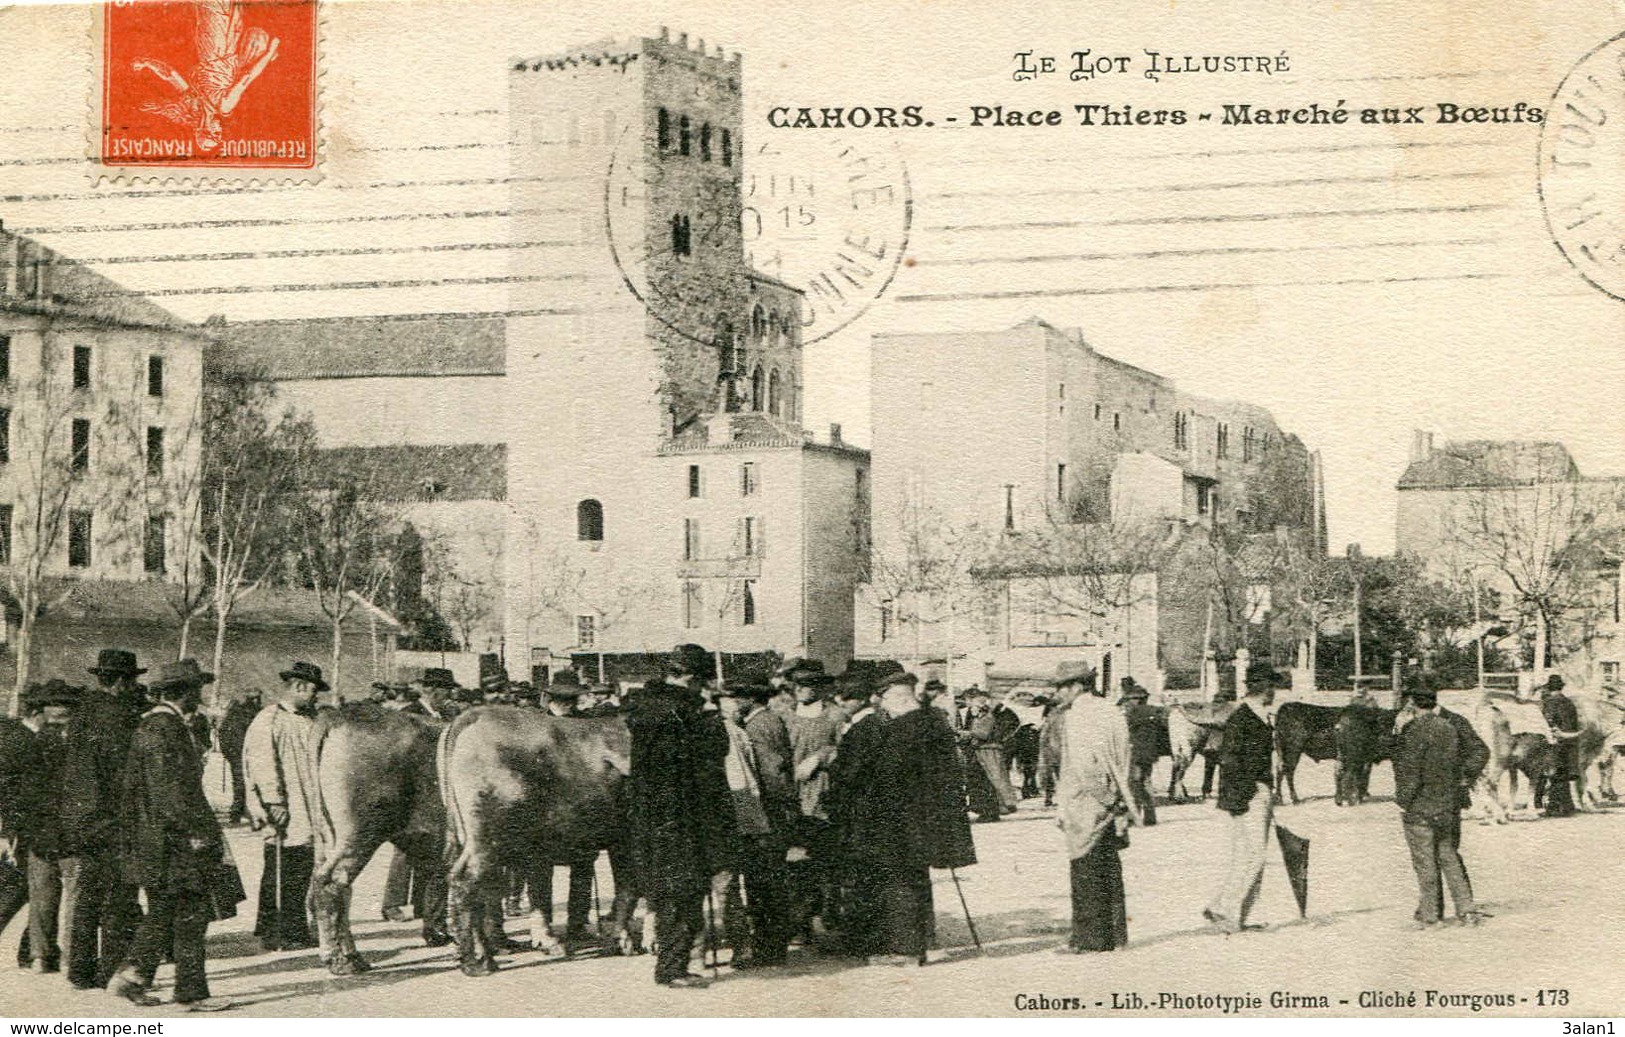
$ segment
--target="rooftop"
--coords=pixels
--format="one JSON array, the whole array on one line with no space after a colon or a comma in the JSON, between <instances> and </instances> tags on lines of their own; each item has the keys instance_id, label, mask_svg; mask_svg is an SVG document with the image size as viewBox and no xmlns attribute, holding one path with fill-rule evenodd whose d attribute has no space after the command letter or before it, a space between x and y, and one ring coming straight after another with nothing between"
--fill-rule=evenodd
<instances>
[{"instance_id":1,"label":"rooftop","mask_svg":"<svg viewBox=\"0 0 1625 1037\"><path fill-rule=\"evenodd\" d=\"M414 377L504 374L506 346L505 323L501 317L454 314L418 314L410 315L274 320L225 324L217 328L218 343L209 349L209 364L229 369L252 371L277 380L371 377Z\"/></svg>"},{"instance_id":2,"label":"rooftop","mask_svg":"<svg viewBox=\"0 0 1625 1037\"><path fill-rule=\"evenodd\" d=\"M324 477L336 483L352 482L362 487L361 495L371 500L406 502L495 501L506 500L507 449L505 444L457 444L453 445L393 445L369 447L336 447L321 451L318 462Z\"/></svg>"},{"instance_id":3,"label":"rooftop","mask_svg":"<svg viewBox=\"0 0 1625 1037\"><path fill-rule=\"evenodd\" d=\"M1520 485L1577 480L1580 476L1577 465L1562 442L1523 440L1447 442L1443 447L1432 448L1410 462L1398 482L1398 489L1439 489Z\"/></svg>"},{"instance_id":4,"label":"rooftop","mask_svg":"<svg viewBox=\"0 0 1625 1037\"><path fill-rule=\"evenodd\" d=\"M74 319L128 327L188 332L205 338L206 330L177 316L138 293L124 287L75 260L28 237L4 230L0 223L0 263L17 263L17 278L31 275L44 277L39 292L0 292L0 310ZM4 270L0 268L0 286L4 285Z\"/></svg>"}]
</instances>

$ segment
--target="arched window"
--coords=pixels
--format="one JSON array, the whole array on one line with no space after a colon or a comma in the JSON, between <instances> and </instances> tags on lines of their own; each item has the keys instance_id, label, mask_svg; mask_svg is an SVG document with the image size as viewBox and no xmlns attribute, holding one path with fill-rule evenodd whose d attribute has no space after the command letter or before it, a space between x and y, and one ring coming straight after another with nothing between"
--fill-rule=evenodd
<instances>
[{"instance_id":1,"label":"arched window","mask_svg":"<svg viewBox=\"0 0 1625 1037\"><path fill-rule=\"evenodd\" d=\"M679 120L679 153L683 156L690 156L691 146L690 118L686 115L682 115Z\"/></svg>"},{"instance_id":2,"label":"arched window","mask_svg":"<svg viewBox=\"0 0 1625 1037\"><path fill-rule=\"evenodd\" d=\"M752 335L759 342L767 335L767 320L763 309L759 303L754 308L752 314Z\"/></svg>"},{"instance_id":3,"label":"arched window","mask_svg":"<svg viewBox=\"0 0 1625 1037\"><path fill-rule=\"evenodd\" d=\"M703 162L710 162L712 158L712 150L711 146L712 136L711 126L707 123L702 125L699 138L700 148L700 157Z\"/></svg>"},{"instance_id":4,"label":"arched window","mask_svg":"<svg viewBox=\"0 0 1625 1037\"><path fill-rule=\"evenodd\" d=\"M763 394L764 384L762 367L757 366L754 370L751 377L751 410L760 412L763 408Z\"/></svg>"},{"instance_id":5,"label":"arched window","mask_svg":"<svg viewBox=\"0 0 1625 1037\"><path fill-rule=\"evenodd\" d=\"M598 500L589 498L579 501L577 509L578 540L599 542L604 540L604 526L603 507Z\"/></svg>"},{"instance_id":6,"label":"arched window","mask_svg":"<svg viewBox=\"0 0 1625 1037\"><path fill-rule=\"evenodd\" d=\"M663 152L670 148L670 118L668 110L662 107L658 110L657 123L657 138L659 150Z\"/></svg>"},{"instance_id":7,"label":"arched window","mask_svg":"<svg viewBox=\"0 0 1625 1037\"><path fill-rule=\"evenodd\" d=\"M775 310L770 315L767 322L768 336L770 346L777 346L780 338L782 321L779 313Z\"/></svg>"},{"instance_id":8,"label":"arched window","mask_svg":"<svg viewBox=\"0 0 1625 1037\"><path fill-rule=\"evenodd\" d=\"M779 371L775 369L770 372L768 383L768 410L775 417L781 417L781 381Z\"/></svg>"},{"instance_id":9,"label":"arched window","mask_svg":"<svg viewBox=\"0 0 1625 1037\"><path fill-rule=\"evenodd\" d=\"M720 151L721 149L721 161L724 166L730 166L733 164L731 131L725 128L721 130Z\"/></svg>"}]
</instances>

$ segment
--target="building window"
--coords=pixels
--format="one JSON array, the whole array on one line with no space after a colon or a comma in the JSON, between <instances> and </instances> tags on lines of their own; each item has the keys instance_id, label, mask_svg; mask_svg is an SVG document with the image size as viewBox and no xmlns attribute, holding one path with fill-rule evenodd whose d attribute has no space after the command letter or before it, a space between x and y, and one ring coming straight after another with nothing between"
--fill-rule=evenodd
<instances>
[{"instance_id":1,"label":"building window","mask_svg":"<svg viewBox=\"0 0 1625 1037\"><path fill-rule=\"evenodd\" d=\"M688 498L695 499L702 497L702 477L701 466L692 463L688 468Z\"/></svg>"},{"instance_id":2,"label":"building window","mask_svg":"<svg viewBox=\"0 0 1625 1037\"><path fill-rule=\"evenodd\" d=\"M91 424L89 419L72 419L71 436L71 448L70 467L75 472L84 472L88 470L90 457Z\"/></svg>"},{"instance_id":3,"label":"building window","mask_svg":"<svg viewBox=\"0 0 1625 1037\"><path fill-rule=\"evenodd\" d=\"M720 131L720 161L725 166L733 166L731 130L725 128Z\"/></svg>"},{"instance_id":4,"label":"building window","mask_svg":"<svg viewBox=\"0 0 1625 1037\"><path fill-rule=\"evenodd\" d=\"M578 533L578 540L598 542L604 540L604 515L601 503L595 499L584 499L578 503L577 513Z\"/></svg>"},{"instance_id":5,"label":"building window","mask_svg":"<svg viewBox=\"0 0 1625 1037\"><path fill-rule=\"evenodd\" d=\"M1216 434L1216 454L1218 458L1229 458L1229 426L1224 423L1218 423Z\"/></svg>"},{"instance_id":6,"label":"building window","mask_svg":"<svg viewBox=\"0 0 1625 1037\"><path fill-rule=\"evenodd\" d=\"M1101 420L1102 412L1101 404L1097 402L1093 406L1093 420L1097 421Z\"/></svg>"},{"instance_id":7,"label":"building window","mask_svg":"<svg viewBox=\"0 0 1625 1037\"><path fill-rule=\"evenodd\" d=\"M9 335L0 334L0 382L10 382L10 347L11 341Z\"/></svg>"},{"instance_id":8,"label":"building window","mask_svg":"<svg viewBox=\"0 0 1625 1037\"><path fill-rule=\"evenodd\" d=\"M91 347L82 345L75 345L73 354L72 387L76 389L89 389L91 381Z\"/></svg>"},{"instance_id":9,"label":"building window","mask_svg":"<svg viewBox=\"0 0 1625 1037\"><path fill-rule=\"evenodd\" d=\"M160 355L150 355L147 361L147 394L152 397L162 397L164 393L164 358Z\"/></svg>"},{"instance_id":10,"label":"building window","mask_svg":"<svg viewBox=\"0 0 1625 1037\"><path fill-rule=\"evenodd\" d=\"M765 557L765 520L759 517L747 516L740 519L740 542L742 550L742 557L751 558Z\"/></svg>"},{"instance_id":11,"label":"building window","mask_svg":"<svg viewBox=\"0 0 1625 1037\"><path fill-rule=\"evenodd\" d=\"M687 115L682 115L679 120L679 155L690 156L691 141L690 120Z\"/></svg>"},{"instance_id":12,"label":"building window","mask_svg":"<svg viewBox=\"0 0 1625 1037\"><path fill-rule=\"evenodd\" d=\"M68 563L71 568L87 568L91 563L92 517L91 511L73 510L68 513Z\"/></svg>"},{"instance_id":13,"label":"building window","mask_svg":"<svg viewBox=\"0 0 1625 1037\"><path fill-rule=\"evenodd\" d=\"M0 564L10 564L12 559L12 533L13 505L9 504L0 504Z\"/></svg>"},{"instance_id":14,"label":"building window","mask_svg":"<svg viewBox=\"0 0 1625 1037\"><path fill-rule=\"evenodd\" d=\"M1064 504L1066 499L1066 478L1067 466L1064 461L1056 464L1056 501Z\"/></svg>"},{"instance_id":15,"label":"building window","mask_svg":"<svg viewBox=\"0 0 1625 1037\"><path fill-rule=\"evenodd\" d=\"M880 607L879 617L880 621L880 627L879 634L881 643L889 641L893 633L893 625L895 617L893 602L883 602Z\"/></svg>"},{"instance_id":16,"label":"building window","mask_svg":"<svg viewBox=\"0 0 1625 1037\"><path fill-rule=\"evenodd\" d=\"M1189 445L1188 434L1188 415L1184 412L1177 412L1174 416L1174 447L1178 450L1187 450Z\"/></svg>"},{"instance_id":17,"label":"building window","mask_svg":"<svg viewBox=\"0 0 1625 1037\"><path fill-rule=\"evenodd\" d=\"M672 216L670 221L671 231L672 251L675 256L686 256L691 255L691 224L688 215L678 214Z\"/></svg>"},{"instance_id":18,"label":"building window","mask_svg":"<svg viewBox=\"0 0 1625 1037\"><path fill-rule=\"evenodd\" d=\"M1004 527L1006 531L1013 531L1015 527L1015 514L1014 510L1013 485L1007 483L1004 487Z\"/></svg>"},{"instance_id":19,"label":"building window","mask_svg":"<svg viewBox=\"0 0 1625 1037\"><path fill-rule=\"evenodd\" d=\"M596 647L596 617L592 615L577 615L576 620L577 630L576 647L588 649Z\"/></svg>"},{"instance_id":20,"label":"building window","mask_svg":"<svg viewBox=\"0 0 1625 1037\"><path fill-rule=\"evenodd\" d=\"M701 556L700 524L698 520L690 518L684 520L684 534L683 557L685 561L697 561Z\"/></svg>"},{"instance_id":21,"label":"building window","mask_svg":"<svg viewBox=\"0 0 1625 1037\"><path fill-rule=\"evenodd\" d=\"M1121 431L1121 416L1120 412L1114 412L1113 419L1113 425L1114 431L1119 432Z\"/></svg>"},{"instance_id":22,"label":"building window","mask_svg":"<svg viewBox=\"0 0 1625 1037\"><path fill-rule=\"evenodd\" d=\"M781 380L778 370L774 368L768 376L768 412L775 417L780 417L782 411Z\"/></svg>"},{"instance_id":23,"label":"building window","mask_svg":"<svg viewBox=\"0 0 1625 1037\"><path fill-rule=\"evenodd\" d=\"M157 477L163 475L164 465L164 428L150 425L147 429L146 438L146 471L149 476Z\"/></svg>"},{"instance_id":24,"label":"building window","mask_svg":"<svg viewBox=\"0 0 1625 1037\"><path fill-rule=\"evenodd\" d=\"M758 488L757 467L755 462L744 462L741 466L741 496L752 496L756 493Z\"/></svg>"},{"instance_id":25,"label":"building window","mask_svg":"<svg viewBox=\"0 0 1625 1037\"><path fill-rule=\"evenodd\" d=\"M699 137L700 149L700 155L702 162L710 162L712 158L712 133L710 124L702 124Z\"/></svg>"},{"instance_id":26,"label":"building window","mask_svg":"<svg viewBox=\"0 0 1625 1037\"><path fill-rule=\"evenodd\" d=\"M663 152L670 148L670 113L663 107L658 110L657 117L657 141L658 149Z\"/></svg>"},{"instance_id":27,"label":"building window","mask_svg":"<svg viewBox=\"0 0 1625 1037\"><path fill-rule=\"evenodd\" d=\"M759 343L765 339L767 334L767 318L762 305L758 304L753 307L751 319L751 332L754 339Z\"/></svg>"},{"instance_id":28,"label":"building window","mask_svg":"<svg viewBox=\"0 0 1625 1037\"><path fill-rule=\"evenodd\" d=\"M145 573L160 575L166 571L166 518L162 515L152 515L147 518L143 544L143 560Z\"/></svg>"},{"instance_id":29,"label":"building window","mask_svg":"<svg viewBox=\"0 0 1625 1037\"><path fill-rule=\"evenodd\" d=\"M758 412L763 411L764 399L764 376L761 367L757 366L752 372L751 381L751 410Z\"/></svg>"},{"instance_id":30,"label":"building window","mask_svg":"<svg viewBox=\"0 0 1625 1037\"><path fill-rule=\"evenodd\" d=\"M10 453L9 448L10 436L11 412L9 408L0 408L0 464L10 463Z\"/></svg>"},{"instance_id":31,"label":"building window","mask_svg":"<svg viewBox=\"0 0 1625 1037\"><path fill-rule=\"evenodd\" d=\"M1210 487L1205 483L1196 483L1196 505L1198 515L1208 515L1211 505L1211 496Z\"/></svg>"},{"instance_id":32,"label":"building window","mask_svg":"<svg viewBox=\"0 0 1625 1037\"><path fill-rule=\"evenodd\" d=\"M1256 452L1256 431L1251 427L1244 427L1243 436L1243 461L1250 461L1254 459Z\"/></svg>"},{"instance_id":33,"label":"building window","mask_svg":"<svg viewBox=\"0 0 1625 1037\"><path fill-rule=\"evenodd\" d=\"M683 586L683 607L684 625L686 629L698 629L702 624L704 615L702 583L695 581L686 581Z\"/></svg>"},{"instance_id":34,"label":"building window","mask_svg":"<svg viewBox=\"0 0 1625 1037\"><path fill-rule=\"evenodd\" d=\"M741 605L741 626L754 626L757 622L757 610L754 590L756 581L752 580L743 580L742 584Z\"/></svg>"}]
</instances>

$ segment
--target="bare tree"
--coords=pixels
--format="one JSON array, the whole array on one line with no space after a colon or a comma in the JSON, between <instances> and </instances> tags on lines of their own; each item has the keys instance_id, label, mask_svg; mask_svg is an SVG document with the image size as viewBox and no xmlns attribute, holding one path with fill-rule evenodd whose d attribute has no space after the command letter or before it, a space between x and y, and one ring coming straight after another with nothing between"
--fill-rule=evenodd
<instances>
[{"instance_id":1,"label":"bare tree","mask_svg":"<svg viewBox=\"0 0 1625 1037\"><path fill-rule=\"evenodd\" d=\"M1534 650L1533 667L1538 679L1553 662L1552 642L1561 619L1594 604L1594 560L1601 545L1617 533L1620 521L1619 501L1609 499L1606 487L1575 478L1549 479L1538 478L1471 489L1445 519L1445 533L1469 570L1485 568L1497 573L1509 590L1508 601L1533 629Z\"/></svg>"},{"instance_id":2,"label":"bare tree","mask_svg":"<svg viewBox=\"0 0 1625 1037\"><path fill-rule=\"evenodd\" d=\"M426 597L435 611L450 627L463 651L473 651L476 635L487 626L497 612L500 581L501 554L498 546L488 536L476 535L476 557L487 564L483 567L458 554L450 538L442 531L431 531L423 536L423 580ZM489 571L475 571L484 567Z\"/></svg>"},{"instance_id":3,"label":"bare tree","mask_svg":"<svg viewBox=\"0 0 1625 1037\"><path fill-rule=\"evenodd\" d=\"M392 577L399 519L395 507L378 498L376 473L363 471L336 480L319 473L308 473L298 500L298 537L301 573L331 624L331 682L336 689L340 687L344 624L360 601L374 602Z\"/></svg>"},{"instance_id":4,"label":"bare tree","mask_svg":"<svg viewBox=\"0 0 1625 1037\"><path fill-rule=\"evenodd\" d=\"M935 510L910 499L900 511L893 537L887 538L884 547L878 542L870 553L870 579L865 589L874 607L884 610L898 625L911 627L914 658L923 658L923 634L926 627L952 626L960 617L984 615L987 603L987 584L976 577L977 570L988 562L995 539L975 523L956 527Z\"/></svg>"}]
</instances>

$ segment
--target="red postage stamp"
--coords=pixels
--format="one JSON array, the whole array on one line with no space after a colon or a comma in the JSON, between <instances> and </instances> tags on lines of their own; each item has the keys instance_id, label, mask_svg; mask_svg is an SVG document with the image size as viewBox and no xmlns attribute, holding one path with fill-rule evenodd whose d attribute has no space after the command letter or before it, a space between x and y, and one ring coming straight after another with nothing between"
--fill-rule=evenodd
<instances>
[{"instance_id":1,"label":"red postage stamp","mask_svg":"<svg viewBox=\"0 0 1625 1037\"><path fill-rule=\"evenodd\" d=\"M99 165L135 173L204 169L301 171L315 169L317 154L317 0L115 0L102 8Z\"/></svg>"}]
</instances>

